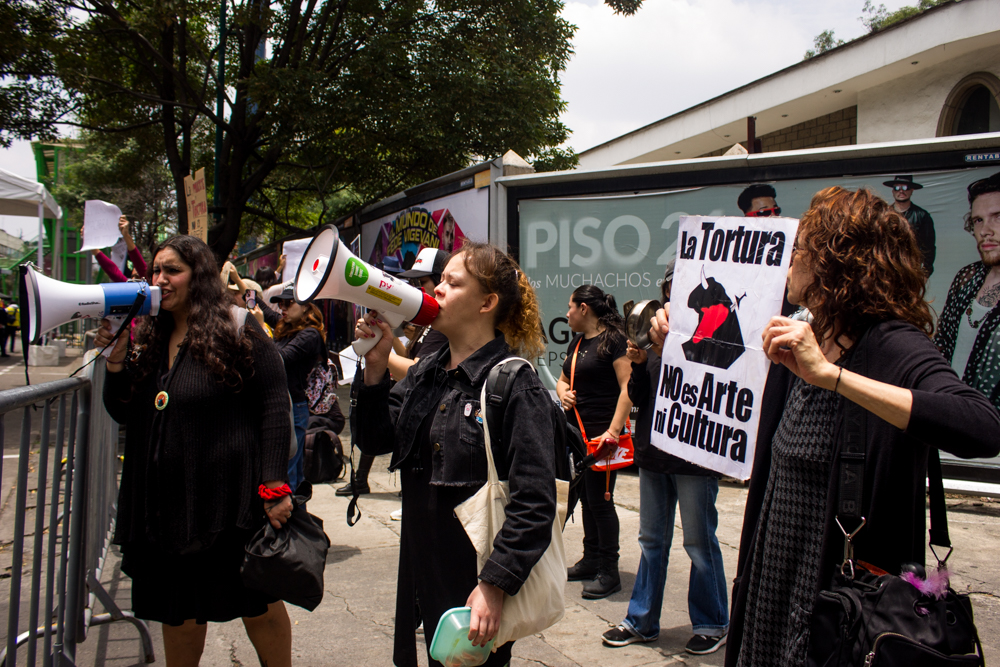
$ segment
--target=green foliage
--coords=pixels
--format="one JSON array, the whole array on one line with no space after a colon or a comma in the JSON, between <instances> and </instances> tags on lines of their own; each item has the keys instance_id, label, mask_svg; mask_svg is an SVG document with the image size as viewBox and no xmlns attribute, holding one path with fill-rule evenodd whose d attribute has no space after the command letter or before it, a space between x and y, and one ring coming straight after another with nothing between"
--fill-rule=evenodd
<instances>
[{"instance_id":1,"label":"green foliage","mask_svg":"<svg viewBox=\"0 0 1000 667\"><path fill-rule=\"evenodd\" d=\"M803 59L806 60L844 44L844 40L835 38L833 30L825 30L814 38L814 48L806 51Z\"/></svg>"},{"instance_id":2,"label":"green foliage","mask_svg":"<svg viewBox=\"0 0 1000 667\"><path fill-rule=\"evenodd\" d=\"M610 6L614 10L616 14L629 15L627 16L634 15L638 10L643 0L605 0L606 4Z\"/></svg>"},{"instance_id":3,"label":"green foliage","mask_svg":"<svg viewBox=\"0 0 1000 667\"><path fill-rule=\"evenodd\" d=\"M579 160L578 156L572 148L561 149L557 147L544 150L533 157L531 163L537 173L553 171L563 171L575 169L579 164Z\"/></svg>"},{"instance_id":4,"label":"green foliage","mask_svg":"<svg viewBox=\"0 0 1000 667\"><path fill-rule=\"evenodd\" d=\"M60 11L54 47L39 29L28 29L29 41L53 55L62 90L63 112L82 128L123 140L153 136L155 147L140 141L168 167L174 190L182 191L184 175L204 166L210 183L217 160L220 175L215 212L222 220L210 229L209 240L219 258L227 255L241 237L322 222L405 188L466 166L480 157L501 155L508 150L565 161L569 153L546 153L565 142L569 132L559 119L564 107L557 78L568 62L573 27L560 17L560 0L293 0L265 5L249 0L228 3L224 115L215 114L217 3L198 0L47 0ZM261 61L254 55L265 38L271 52ZM177 210L178 230L187 231L186 209ZM216 156L213 138L218 127L222 133L222 149ZM2 0L22 9L35 0ZM48 116L40 114L36 120L46 128Z\"/></svg>"},{"instance_id":5,"label":"green foliage","mask_svg":"<svg viewBox=\"0 0 1000 667\"><path fill-rule=\"evenodd\" d=\"M58 45L59 27L63 17L63 10L56 3L45 0L26 2L19 0L0 0L0 100L0 147L9 147L13 139L31 139L54 140L57 134L53 127L64 105L52 58Z\"/></svg>"},{"instance_id":6,"label":"green foliage","mask_svg":"<svg viewBox=\"0 0 1000 667\"><path fill-rule=\"evenodd\" d=\"M892 12L888 11L883 3L876 7L871 0L866 0L863 10L863 15L859 19L870 33L876 32L897 23L910 18L939 5L953 0L919 0L917 6L904 6Z\"/></svg>"}]
</instances>

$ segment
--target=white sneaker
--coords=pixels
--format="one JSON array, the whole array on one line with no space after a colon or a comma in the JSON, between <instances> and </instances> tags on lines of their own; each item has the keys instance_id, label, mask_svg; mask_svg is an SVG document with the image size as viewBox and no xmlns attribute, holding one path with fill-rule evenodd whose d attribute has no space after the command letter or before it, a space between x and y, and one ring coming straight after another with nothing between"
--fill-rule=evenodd
<instances>
[{"instance_id":1,"label":"white sneaker","mask_svg":"<svg viewBox=\"0 0 1000 667\"><path fill-rule=\"evenodd\" d=\"M390 513L390 519L394 521L401 521L402 517L402 510L401 508L394 511Z\"/></svg>"}]
</instances>

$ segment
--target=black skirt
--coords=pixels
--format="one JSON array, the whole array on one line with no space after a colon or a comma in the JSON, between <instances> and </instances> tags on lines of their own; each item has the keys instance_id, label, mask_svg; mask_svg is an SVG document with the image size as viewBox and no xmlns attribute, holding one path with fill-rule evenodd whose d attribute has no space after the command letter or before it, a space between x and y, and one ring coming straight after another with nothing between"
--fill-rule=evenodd
<instances>
[{"instance_id":1,"label":"black skirt","mask_svg":"<svg viewBox=\"0 0 1000 667\"><path fill-rule=\"evenodd\" d=\"M210 548L191 555L170 554L160 546L144 542L122 545L122 571L132 579L132 610L137 618L178 626L191 619L199 623L231 621L243 617L255 617L266 613L268 604L278 600L261 592L245 588L240 575L246 545L253 535L253 531L234 528L219 533Z\"/></svg>"}]
</instances>

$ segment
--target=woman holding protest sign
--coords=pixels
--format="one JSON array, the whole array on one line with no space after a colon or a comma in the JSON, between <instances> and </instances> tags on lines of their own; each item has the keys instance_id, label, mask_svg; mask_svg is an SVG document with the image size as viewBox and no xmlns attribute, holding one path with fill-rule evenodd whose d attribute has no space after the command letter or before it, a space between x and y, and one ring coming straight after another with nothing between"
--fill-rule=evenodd
<instances>
[{"instance_id":1,"label":"woman holding protest sign","mask_svg":"<svg viewBox=\"0 0 1000 667\"><path fill-rule=\"evenodd\" d=\"M773 363L767 382L741 542L726 665L802 665L806 662L814 604L820 591L829 588L845 554L845 538L837 524L841 471L851 464L840 461L844 431L855 427L846 423L844 413L859 405L869 417L860 438L865 454L861 471L864 523L853 539L853 559L897 575L904 563L925 563L925 481L929 450L940 448L962 457L995 456L1000 448L996 439L1000 416L984 396L961 382L930 340L933 319L924 297L924 277L920 252L907 222L868 190L852 192L835 186L817 193L800 223L787 280L788 301L808 308L814 317L812 324L774 316L763 331L763 350ZM658 312L652 336L660 343L666 327L666 313Z\"/></svg>"},{"instance_id":2,"label":"woman holding protest sign","mask_svg":"<svg viewBox=\"0 0 1000 667\"><path fill-rule=\"evenodd\" d=\"M367 354L364 374L356 376L357 444L365 455L393 454L389 470L400 470L403 498L393 663L402 667L417 667L415 604L418 600L427 640L433 637L442 614L453 607L471 607L470 641L483 646L496 637L505 610L505 595L516 596L551 542L556 511L554 432L551 398L534 371L524 365L514 374L510 397L502 416L502 436L491 440L499 480L509 480L510 500L505 509L505 519L493 543L493 551L480 570L475 549L455 513L456 507L475 494L487 480L484 406L480 406L480 390L494 365L517 352L531 359L544 349L537 301L533 288L515 261L494 246L468 242L448 261L434 294L441 308L433 327L447 337L448 345L422 358L392 387L388 370L392 339L391 327L369 315L357 322L356 337L369 338L377 325L384 336ZM513 641L496 648L485 664L498 667L509 663Z\"/></svg>"},{"instance_id":3,"label":"woman holding protest sign","mask_svg":"<svg viewBox=\"0 0 1000 667\"><path fill-rule=\"evenodd\" d=\"M626 357L626 341L623 318L619 313L613 296L592 285L583 285L572 292L567 313L568 327L577 334L570 343L557 388L559 398L570 422L579 425L586 441L600 443L609 437L617 442L625 427L632 404L627 393L632 364ZM584 530L584 556L567 570L568 580L585 582L582 595L588 599L600 599L621 590L618 567L619 551L619 522L613 499L617 471L611 470L611 461L603 461L584 472L581 502Z\"/></svg>"}]
</instances>

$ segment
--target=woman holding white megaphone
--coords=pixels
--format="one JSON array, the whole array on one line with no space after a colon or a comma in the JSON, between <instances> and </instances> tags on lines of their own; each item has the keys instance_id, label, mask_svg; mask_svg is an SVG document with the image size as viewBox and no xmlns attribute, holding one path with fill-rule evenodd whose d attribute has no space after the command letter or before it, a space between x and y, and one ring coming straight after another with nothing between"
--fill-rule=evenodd
<instances>
[{"instance_id":1,"label":"woman holding white megaphone","mask_svg":"<svg viewBox=\"0 0 1000 667\"><path fill-rule=\"evenodd\" d=\"M383 337L365 354L366 370L357 376L357 443L364 454L393 454L389 470L399 470L403 493L403 515L397 590L394 664L403 667L417 666L415 602L419 607L429 645L444 611L457 607L471 607L470 641L484 647L499 632L506 595L515 596L551 542L556 511L555 464L552 399L531 368L522 366L514 376L511 398L502 415L502 437L492 437L492 453L500 480L509 480L510 500L491 555L480 571L476 552L454 510L488 481L484 416L479 392L493 366L516 353L531 358L543 350L539 309L534 291L514 260L492 245L468 242L448 261L434 295L441 309L432 326L448 338L448 345L420 359L392 389L387 368L392 341L391 327L379 319L357 320L356 337L371 339L377 326ZM485 665L505 665L510 661L512 641L496 648Z\"/></svg>"},{"instance_id":2,"label":"woman holding white megaphone","mask_svg":"<svg viewBox=\"0 0 1000 667\"><path fill-rule=\"evenodd\" d=\"M281 356L253 317L237 330L213 255L207 244L192 236L176 236L161 243L155 252L149 282L161 289L160 315L144 319L136 328L130 356L127 336L120 337L108 359L103 401L111 417L127 427L114 542L122 547L122 570L132 578L132 609L138 618L162 622L167 667L197 666L204 646L207 622L225 622L241 617L262 664L291 666L291 627L283 602L244 587L240 574L246 544L266 519L277 529L287 521L293 507L286 479L290 423L287 385ZM97 347L107 346L113 338L109 320L104 320L97 336Z\"/></svg>"}]
</instances>

